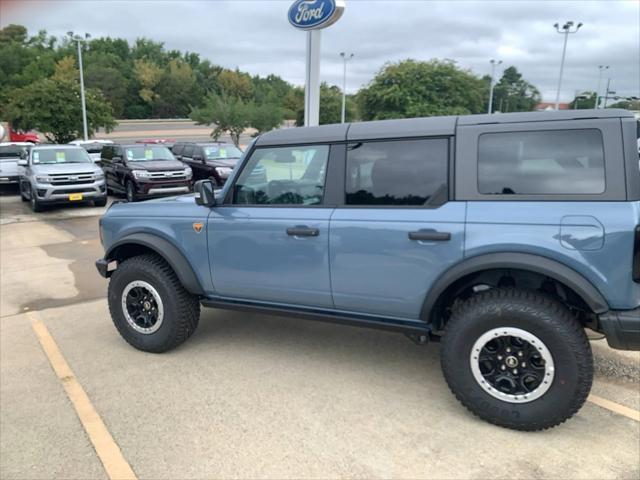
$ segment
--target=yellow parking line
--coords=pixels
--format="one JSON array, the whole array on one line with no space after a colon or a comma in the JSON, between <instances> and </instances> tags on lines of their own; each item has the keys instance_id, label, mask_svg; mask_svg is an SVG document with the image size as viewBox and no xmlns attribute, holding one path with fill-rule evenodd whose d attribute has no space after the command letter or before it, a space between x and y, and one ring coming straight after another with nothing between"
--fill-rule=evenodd
<instances>
[{"instance_id":1,"label":"yellow parking line","mask_svg":"<svg viewBox=\"0 0 640 480\"><path fill-rule=\"evenodd\" d=\"M627 417L640 423L640 411L625 406L598 396L593 394L590 394L587 399L591 402L599 406L617 414Z\"/></svg>"},{"instance_id":2,"label":"yellow parking line","mask_svg":"<svg viewBox=\"0 0 640 480\"><path fill-rule=\"evenodd\" d=\"M90 440L109 478L113 480L135 480L136 476L129 464L124 457L119 447L116 443L65 359L47 328L41 320L36 312L29 312L25 314L30 318L33 329L49 361L66 392L68 397L75 409L80 421Z\"/></svg>"}]
</instances>

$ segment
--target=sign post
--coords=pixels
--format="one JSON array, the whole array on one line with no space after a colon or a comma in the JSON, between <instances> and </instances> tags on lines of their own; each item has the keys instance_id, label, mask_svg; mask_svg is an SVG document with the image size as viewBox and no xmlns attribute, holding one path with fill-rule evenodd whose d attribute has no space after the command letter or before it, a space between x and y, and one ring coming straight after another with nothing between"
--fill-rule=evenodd
<instances>
[{"instance_id":1,"label":"sign post","mask_svg":"<svg viewBox=\"0 0 640 480\"><path fill-rule=\"evenodd\" d=\"M288 13L289 22L296 28L307 31L306 46L305 102L304 118L305 126L315 126L319 124L320 91L320 56L321 30L333 24L342 16L345 6L344 0L296 0L291 6Z\"/></svg>"}]
</instances>

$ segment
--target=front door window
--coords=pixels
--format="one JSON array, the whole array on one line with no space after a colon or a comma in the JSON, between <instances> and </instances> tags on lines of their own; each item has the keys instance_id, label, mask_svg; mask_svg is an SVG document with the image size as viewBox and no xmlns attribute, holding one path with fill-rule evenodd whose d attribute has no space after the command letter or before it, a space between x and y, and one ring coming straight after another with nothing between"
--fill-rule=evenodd
<instances>
[{"instance_id":1,"label":"front door window","mask_svg":"<svg viewBox=\"0 0 640 480\"><path fill-rule=\"evenodd\" d=\"M260 148L255 150L239 177L234 188L233 203L241 205L321 205L323 200L329 150L327 145L266 148Z\"/></svg>"}]
</instances>

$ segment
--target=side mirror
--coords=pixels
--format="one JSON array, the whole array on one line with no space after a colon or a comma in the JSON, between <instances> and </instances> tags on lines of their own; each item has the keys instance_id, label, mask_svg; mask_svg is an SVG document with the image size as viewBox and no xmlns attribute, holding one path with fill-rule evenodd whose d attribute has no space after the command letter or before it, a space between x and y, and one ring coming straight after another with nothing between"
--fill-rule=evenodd
<instances>
[{"instance_id":1,"label":"side mirror","mask_svg":"<svg viewBox=\"0 0 640 480\"><path fill-rule=\"evenodd\" d=\"M211 207L215 206L216 202L214 190L214 185L212 181L207 179L196 181L194 185L195 199L196 204Z\"/></svg>"},{"instance_id":2,"label":"side mirror","mask_svg":"<svg viewBox=\"0 0 640 480\"><path fill-rule=\"evenodd\" d=\"M204 157L200 155L195 155L192 157L194 161L204 162Z\"/></svg>"},{"instance_id":3,"label":"side mirror","mask_svg":"<svg viewBox=\"0 0 640 480\"><path fill-rule=\"evenodd\" d=\"M17 163L19 167L20 166L28 166L28 161L25 159L19 159Z\"/></svg>"}]
</instances>

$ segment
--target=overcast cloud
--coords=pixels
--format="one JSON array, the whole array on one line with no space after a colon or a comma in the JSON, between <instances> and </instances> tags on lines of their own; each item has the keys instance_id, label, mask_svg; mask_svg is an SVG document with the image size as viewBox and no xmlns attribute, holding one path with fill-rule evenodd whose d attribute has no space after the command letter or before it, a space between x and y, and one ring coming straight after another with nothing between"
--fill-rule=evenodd
<instances>
[{"instance_id":1,"label":"overcast cloud","mask_svg":"<svg viewBox=\"0 0 640 480\"><path fill-rule=\"evenodd\" d=\"M579 32L569 37L561 100L570 102L576 91L593 90L597 87L599 64L610 65L611 89L624 96L640 96L640 1L462 1L386 1L348 0L344 15L340 21L322 32L322 80L340 85L342 76L341 51L353 52L356 56L349 66L348 92L353 92L370 81L385 62L412 58L421 60L449 58L480 76L490 72L489 59L502 59L503 67L515 65L531 83L539 88L545 101L553 101L555 97L563 37L551 25L569 20L585 23ZM196 52L213 63L262 75L274 73L299 86L304 83L305 34L288 25L286 13L292 1L144 1L140 0L118 1L79 0L73 1L0 1L0 27L12 23L24 24L32 33L43 28L53 35L63 35L70 30L80 33L88 32L94 37L107 36L127 38L130 42L142 36L163 42L167 48Z\"/></svg>"}]
</instances>

